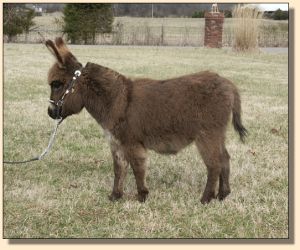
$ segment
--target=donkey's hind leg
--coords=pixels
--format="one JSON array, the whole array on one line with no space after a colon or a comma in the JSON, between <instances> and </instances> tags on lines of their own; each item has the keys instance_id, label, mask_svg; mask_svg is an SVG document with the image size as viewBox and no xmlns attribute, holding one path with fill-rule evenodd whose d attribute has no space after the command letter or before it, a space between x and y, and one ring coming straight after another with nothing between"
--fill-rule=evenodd
<instances>
[{"instance_id":1,"label":"donkey's hind leg","mask_svg":"<svg viewBox=\"0 0 300 250\"><path fill-rule=\"evenodd\" d=\"M222 172L222 152L224 139L223 134L217 133L218 132L212 134L206 132L205 137L197 138L196 140L196 144L199 151L207 168L208 173L206 186L203 194L201 199L201 203L205 204L210 202L214 198L216 198L216 191L218 182ZM226 174L225 172L224 178L226 178Z\"/></svg>"},{"instance_id":2,"label":"donkey's hind leg","mask_svg":"<svg viewBox=\"0 0 300 250\"><path fill-rule=\"evenodd\" d=\"M223 146L222 163L222 168L219 181L219 188L218 199L221 200L225 199L226 196L230 194L231 190L230 189L229 179L230 171L230 164L229 159L230 161L230 156L227 151L225 147L226 146Z\"/></svg>"}]
</instances>

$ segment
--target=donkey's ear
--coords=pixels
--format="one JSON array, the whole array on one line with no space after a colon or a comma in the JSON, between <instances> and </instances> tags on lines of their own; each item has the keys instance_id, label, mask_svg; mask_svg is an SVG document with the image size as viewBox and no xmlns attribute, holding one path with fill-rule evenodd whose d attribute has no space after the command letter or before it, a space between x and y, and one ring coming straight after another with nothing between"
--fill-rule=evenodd
<instances>
[{"instance_id":1,"label":"donkey's ear","mask_svg":"<svg viewBox=\"0 0 300 250\"><path fill-rule=\"evenodd\" d=\"M55 40L55 44L58 51L61 56L62 60L65 60L67 56L67 55L72 54L67 47L64 41L61 37L57 37Z\"/></svg>"},{"instance_id":2,"label":"donkey's ear","mask_svg":"<svg viewBox=\"0 0 300 250\"><path fill-rule=\"evenodd\" d=\"M55 40L55 45L59 54L61 57L63 61L63 64L67 66L76 64L80 64L77 59L70 51L66 45L64 41L61 37L57 37Z\"/></svg>"},{"instance_id":3,"label":"donkey's ear","mask_svg":"<svg viewBox=\"0 0 300 250\"><path fill-rule=\"evenodd\" d=\"M49 40L48 39L45 43L46 46L49 50L54 56L57 60L59 67L63 68L64 67L64 63L63 62L62 57L59 52L57 48L53 42L54 41Z\"/></svg>"},{"instance_id":4,"label":"donkey's ear","mask_svg":"<svg viewBox=\"0 0 300 250\"><path fill-rule=\"evenodd\" d=\"M58 37L55 39L55 43L57 47L58 49L59 47L59 49L63 47L66 47L64 40L63 41L62 37Z\"/></svg>"}]
</instances>

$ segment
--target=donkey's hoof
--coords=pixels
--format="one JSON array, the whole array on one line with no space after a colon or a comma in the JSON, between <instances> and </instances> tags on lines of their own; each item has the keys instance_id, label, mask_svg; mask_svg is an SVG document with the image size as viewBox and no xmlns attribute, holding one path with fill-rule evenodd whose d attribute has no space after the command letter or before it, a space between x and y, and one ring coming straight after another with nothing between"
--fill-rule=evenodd
<instances>
[{"instance_id":1,"label":"donkey's hoof","mask_svg":"<svg viewBox=\"0 0 300 250\"><path fill-rule=\"evenodd\" d=\"M210 193L208 194L204 194L201 199L201 203L204 204L208 204L212 199L216 198L215 194L214 193Z\"/></svg>"},{"instance_id":2,"label":"donkey's hoof","mask_svg":"<svg viewBox=\"0 0 300 250\"><path fill-rule=\"evenodd\" d=\"M211 197L207 198L209 197L202 197L201 199L201 203L203 204L207 204L213 199Z\"/></svg>"},{"instance_id":3,"label":"donkey's hoof","mask_svg":"<svg viewBox=\"0 0 300 250\"><path fill-rule=\"evenodd\" d=\"M145 202L148 196L149 192L148 190L144 190L139 192L138 193L137 197L139 202Z\"/></svg>"},{"instance_id":4,"label":"donkey's hoof","mask_svg":"<svg viewBox=\"0 0 300 250\"><path fill-rule=\"evenodd\" d=\"M229 188L228 190L220 190L217 196L217 197L220 201L225 199L230 193L231 192Z\"/></svg>"},{"instance_id":5,"label":"donkey's hoof","mask_svg":"<svg viewBox=\"0 0 300 250\"><path fill-rule=\"evenodd\" d=\"M115 201L116 201L122 198L123 194L118 192L119 193L114 192L113 191L111 195L109 195L109 200L114 202Z\"/></svg>"}]
</instances>

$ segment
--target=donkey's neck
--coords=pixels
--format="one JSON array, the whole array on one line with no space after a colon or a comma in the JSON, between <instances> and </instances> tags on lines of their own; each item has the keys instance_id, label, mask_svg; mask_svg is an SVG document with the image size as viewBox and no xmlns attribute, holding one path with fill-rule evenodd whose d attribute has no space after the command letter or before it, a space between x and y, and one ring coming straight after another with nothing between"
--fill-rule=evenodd
<instances>
[{"instance_id":1,"label":"donkey's neck","mask_svg":"<svg viewBox=\"0 0 300 250\"><path fill-rule=\"evenodd\" d=\"M86 93L84 99L84 105L87 110L96 120L103 128L111 131L117 126L119 122L125 119L125 115L128 104L129 97L130 93L130 80L125 77L117 72L99 65L94 64L90 64L90 68L87 72L85 79L86 79Z\"/></svg>"}]
</instances>

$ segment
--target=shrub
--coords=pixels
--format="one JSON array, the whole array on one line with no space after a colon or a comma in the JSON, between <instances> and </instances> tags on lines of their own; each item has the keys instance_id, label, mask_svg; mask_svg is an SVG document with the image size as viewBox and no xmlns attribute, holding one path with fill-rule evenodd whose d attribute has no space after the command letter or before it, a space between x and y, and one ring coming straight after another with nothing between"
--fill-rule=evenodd
<instances>
[{"instance_id":1,"label":"shrub","mask_svg":"<svg viewBox=\"0 0 300 250\"><path fill-rule=\"evenodd\" d=\"M192 18L204 18L205 11L201 11L203 10L199 11L195 11L192 15Z\"/></svg>"},{"instance_id":2,"label":"shrub","mask_svg":"<svg viewBox=\"0 0 300 250\"><path fill-rule=\"evenodd\" d=\"M278 9L273 13L272 18L275 20L287 20L288 18L288 13L287 11L283 11L280 9Z\"/></svg>"},{"instance_id":3,"label":"shrub","mask_svg":"<svg viewBox=\"0 0 300 250\"><path fill-rule=\"evenodd\" d=\"M230 10L225 10L224 13L224 17L227 18L232 18L232 11Z\"/></svg>"}]
</instances>

